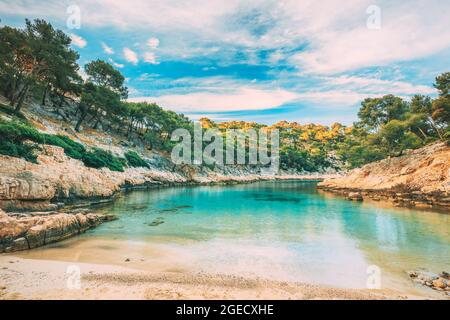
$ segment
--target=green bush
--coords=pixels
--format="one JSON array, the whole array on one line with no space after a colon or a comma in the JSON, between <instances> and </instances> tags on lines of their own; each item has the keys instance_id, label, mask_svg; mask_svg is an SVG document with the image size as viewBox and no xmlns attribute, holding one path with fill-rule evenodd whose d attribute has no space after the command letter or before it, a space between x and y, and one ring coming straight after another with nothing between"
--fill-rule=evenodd
<instances>
[{"instance_id":1,"label":"green bush","mask_svg":"<svg viewBox=\"0 0 450 320\"><path fill-rule=\"evenodd\" d=\"M15 143L8 141L1 140L0 143L0 154L1 154L13 157L22 158L30 162L36 163L37 158L33 151L35 150L35 146L30 145L26 144Z\"/></svg>"},{"instance_id":2,"label":"green bush","mask_svg":"<svg viewBox=\"0 0 450 320\"><path fill-rule=\"evenodd\" d=\"M22 158L28 161L36 163L36 156L33 151L38 147L30 144L25 144L24 141L29 140L39 144L45 144L57 146L63 148L66 155L72 158L82 160L85 165L89 167L98 168L106 167L113 171L118 171L123 172L127 162L126 159L122 159L114 156L111 152L96 148L88 153L83 145L72 140L69 137L61 135L53 135L41 133L34 128L24 123L15 121L5 122L0 120L0 154Z\"/></svg>"},{"instance_id":3,"label":"green bush","mask_svg":"<svg viewBox=\"0 0 450 320\"><path fill-rule=\"evenodd\" d=\"M146 162L146 161L141 158L136 152L132 151L129 151L125 153L125 157L127 161L129 166L134 167L144 167L148 168L149 166Z\"/></svg>"},{"instance_id":4,"label":"green bush","mask_svg":"<svg viewBox=\"0 0 450 320\"><path fill-rule=\"evenodd\" d=\"M66 155L72 158L77 159L82 159L84 154L86 150L84 146L70 139L69 137L61 135L55 135L43 134L42 142L46 144L62 147L64 150Z\"/></svg>"},{"instance_id":5,"label":"green bush","mask_svg":"<svg viewBox=\"0 0 450 320\"><path fill-rule=\"evenodd\" d=\"M90 152L86 152L83 156L82 160L84 164L88 167L97 168L101 168L106 167L113 171L124 172L123 165L119 158L114 156L110 151L106 151L98 148L96 148Z\"/></svg>"},{"instance_id":6,"label":"green bush","mask_svg":"<svg viewBox=\"0 0 450 320\"><path fill-rule=\"evenodd\" d=\"M33 151L37 147L29 144L24 144L24 140L31 140L35 142L39 142L40 137L40 133L35 129L27 125L20 122L13 121L7 122L0 121L0 154L16 157L22 158L28 161L36 163L36 156Z\"/></svg>"},{"instance_id":7,"label":"green bush","mask_svg":"<svg viewBox=\"0 0 450 320\"><path fill-rule=\"evenodd\" d=\"M40 133L34 128L24 123L19 122L15 121L5 122L1 121L0 124L0 135L2 138L2 140L10 141L18 143L22 142L26 140L30 140L41 144L42 138L42 134Z\"/></svg>"}]
</instances>

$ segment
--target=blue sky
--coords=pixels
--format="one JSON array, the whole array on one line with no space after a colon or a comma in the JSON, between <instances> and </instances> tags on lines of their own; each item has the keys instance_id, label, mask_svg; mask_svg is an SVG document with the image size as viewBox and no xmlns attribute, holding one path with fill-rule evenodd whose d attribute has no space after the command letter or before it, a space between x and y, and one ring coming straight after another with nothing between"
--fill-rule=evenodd
<instances>
[{"instance_id":1,"label":"blue sky","mask_svg":"<svg viewBox=\"0 0 450 320\"><path fill-rule=\"evenodd\" d=\"M281 120L330 124L337 121L350 125L355 119L362 99L390 93L409 99L415 93L436 95L432 85L437 75L449 70L450 52L450 2L438 0L382 1L371 0L345 1L281 0L275 1L208 0L175 1L171 0L132 0L122 1L104 0L54 1L0 0L1 25L23 26L25 18L44 18L73 37L73 46L80 54L80 65L99 58L110 62L125 75L130 94L130 100L156 102L165 108L184 113L194 119L204 116L217 120L244 120L271 123ZM73 8L79 9L80 28L72 28L67 22L73 22Z\"/></svg>"}]
</instances>

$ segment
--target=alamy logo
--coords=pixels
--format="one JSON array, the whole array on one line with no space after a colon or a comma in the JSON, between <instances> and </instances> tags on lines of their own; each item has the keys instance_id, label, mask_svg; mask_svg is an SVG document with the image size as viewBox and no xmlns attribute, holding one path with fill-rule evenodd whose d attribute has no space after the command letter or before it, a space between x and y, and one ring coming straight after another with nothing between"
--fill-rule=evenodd
<instances>
[{"instance_id":1,"label":"alamy logo","mask_svg":"<svg viewBox=\"0 0 450 320\"><path fill-rule=\"evenodd\" d=\"M75 265L69 265L66 270L66 285L68 289L73 290L77 290L81 288L81 270L79 266Z\"/></svg>"},{"instance_id":2,"label":"alamy logo","mask_svg":"<svg viewBox=\"0 0 450 320\"><path fill-rule=\"evenodd\" d=\"M368 29L377 30L381 29L381 8L375 5L371 5L367 8L366 13L369 15L367 20L366 25Z\"/></svg>"},{"instance_id":3,"label":"alamy logo","mask_svg":"<svg viewBox=\"0 0 450 320\"><path fill-rule=\"evenodd\" d=\"M81 10L79 6L75 5L70 5L67 9L66 11L69 16L66 21L67 28L71 30L74 29L80 29L81 27Z\"/></svg>"},{"instance_id":4,"label":"alamy logo","mask_svg":"<svg viewBox=\"0 0 450 320\"><path fill-rule=\"evenodd\" d=\"M171 156L172 162L176 164L217 165L221 166L226 165L261 165L261 170L262 174L276 174L279 169L279 131L275 129L268 130L264 128L257 130L251 128L246 130L236 129L229 129L225 131L220 131L216 129L208 129L204 130L199 123L194 124L193 137L190 131L186 129L178 129L173 132L171 137L171 141L178 142L172 150Z\"/></svg>"}]
</instances>

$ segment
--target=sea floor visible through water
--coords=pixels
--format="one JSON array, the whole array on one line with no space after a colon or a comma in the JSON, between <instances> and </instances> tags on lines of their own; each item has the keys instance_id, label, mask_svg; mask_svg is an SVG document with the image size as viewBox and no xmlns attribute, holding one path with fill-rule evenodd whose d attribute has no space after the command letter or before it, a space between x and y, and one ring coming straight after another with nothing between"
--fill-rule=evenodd
<instances>
[{"instance_id":1,"label":"sea floor visible through water","mask_svg":"<svg viewBox=\"0 0 450 320\"><path fill-rule=\"evenodd\" d=\"M240 185L173 187L126 193L113 203L95 210L117 215L119 219L102 225L79 236L41 248L14 254L18 258L110 265L130 268L141 271L182 274L204 274L309 284L346 289L364 289L378 285L381 289L434 298L443 294L413 283L405 272L409 270L425 269L435 273L450 270L450 215L436 212L392 207L375 203L353 202L317 191L315 181L267 181Z\"/></svg>"}]
</instances>

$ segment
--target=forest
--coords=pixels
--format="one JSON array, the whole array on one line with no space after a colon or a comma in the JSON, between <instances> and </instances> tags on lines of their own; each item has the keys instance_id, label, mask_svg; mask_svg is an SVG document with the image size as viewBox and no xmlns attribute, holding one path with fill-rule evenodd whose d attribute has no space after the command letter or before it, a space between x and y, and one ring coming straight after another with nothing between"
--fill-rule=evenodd
<instances>
[{"instance_id":1,"label":"forest","mask_svg":"<svg viewBox=\"0 0 450 320\"><path fill-rule=\"evenodd\" d=\"M65 136L47 135L39 132L28 123L22 112L25 105L31 101L50 108L72 125L75 132L89 128L139 141L149 149L168 152L174 144L170 139L171 132L178 128L193 130L193 122L185 116L165 109L153 103L127 101L128 93L124 75L110 64L102 60L91 61L82 67L78 65L79 54L71 47L71 38L61 30L57 30L48 22L37 19L33 21L26 20L24 28L0 27L0 92L9 101L9 105L0 105L0 111L14 116L15 121L0 120L0 154L24 158L28 161L36 161L32 145L26 143L27 140L61 146L70 157L82 160L86 165L98 168L108 167L112 170L122 171L124 166L147 166L137 153L130 151L123 159L100 149L87 150L83 145ZM283 121L270 125L242 121L216 122L206 118L199 120L204 129L215 128L226 134L226 129L264 128L268 130L278 129L280 133L280 160L282 168L313 172L329 167L352 168L389 157L401 156L406 149L414 149L439 140L448 142L450 138L450 94L450 72L444 72L436 77L434 85L437 94L433 97L416 95L408 99L388 94L381 97L369 97L362 101L357 120L351 127L335 123L330 126ZM72 111L68 116L61 112L68 109Z\"/></svg>"}]
</instances>

